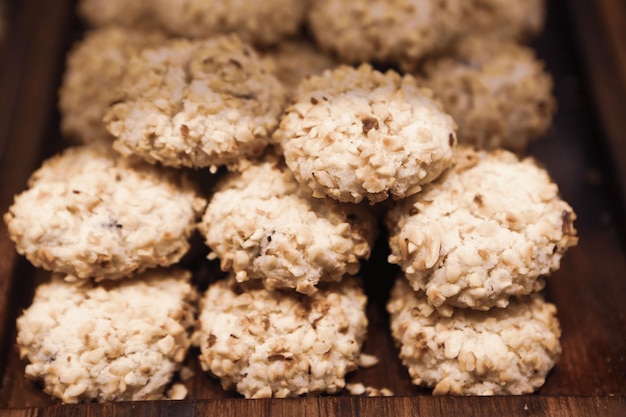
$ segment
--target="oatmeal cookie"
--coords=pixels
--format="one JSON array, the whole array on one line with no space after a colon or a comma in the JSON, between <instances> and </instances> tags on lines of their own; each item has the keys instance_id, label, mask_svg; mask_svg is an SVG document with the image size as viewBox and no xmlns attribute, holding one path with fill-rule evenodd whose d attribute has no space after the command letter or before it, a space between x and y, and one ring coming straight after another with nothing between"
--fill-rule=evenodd
<instances>
[{"instance_id":1,"label":"oatmeal cookie","mask_svg":"<svg viewBox=\"0 0 626 417\"><path fill-rule=\"evenodd\" d=\"M449 45L461 32L462 24L461 0L354 0L350 1L336 0L312 0L308 18L308 22L313 36L323 49L336 54L340 60L352 64L371 62L390 64L412 63L430 54L440 51Z\"/></svg>"},{"instance_id":2,"label":"oatmeal cookie","mask_svg":"<svg viewBox=\"0 0 626 417\"><path fill-rule=\"evenodd\" d=\"M359 280L353 277L346 277L339 283L331 283L310 297L294 292L271 291L248 285L253 283L238 284L232 279L219 281L209 287L202 301L198 329L194 334L193 343L201 348L200 363L203 369L219 378L224 389L237 391L247 398L279 398L326 393L336 393L345 387L345 373L357 369L360 350L366 334L367 320L365 313L366 297L363 292Z\"/></svg>"},{"instance_id":3,"label":"oatmeal cookie","mask_svg":"<svg viewBox=\"0 0 626 417\"><path fill-rule=\"evenodd\" d=\"M59 274L55 274L50 282L40 285L31 304L17 320L17 345L20 356L28 362L24 371L27 377L41 382L46 393L66 403L96 401L151 400L164 398L164 390L170 382L174 373L179 370L190 345L190 335L194 325L194 304L199 296L189 282L191 273L180 269L158 269L145 272L134 279L96 284L92 282L76 285L69 283Z\"/></svg>"},{"instance_id":4,"label":"oatmeal cookie","mask_svg":"<svg viewBox=\"0 0 626 417\"><path fill-rule=\"evenodd\" d=\"M400 350L400 358L406 367L414 384L433 388L434 395L516 395L532 393L544 384L546 376L558 360L561 350L560 340L561 332L554 305L547 302L538 294L513 299L506 309L496 308L485 311L466 309L455 309L451 317L443 317L429 304L423 292L413 292L407 281L400 276L396 282L387 306L390 316L392 335Z\"/></svg>"},{"instance_id":5,"label":"oatmeal cookie","mask_svg":"<svg viewBox=\"0 0 626 417\"><path fill-rule=\"evenodd\" d=\"M553 83L551 75L544 69L544 65L536 56L532 49L512 42L481 36L472 36L458 43L450 54L427 62L424 66L424 84L432 89L458 124L458 137L460 142L487 149L505 148L518 152L524 152L531 141L541 137L549 129L556 106L556 101L552 93Z\"/></svg>"},{"instance_id":6,"label":"oatmeal cookie","mask_svg":"<svg viewBox=\"0 0 626 417\"><path fill-rule=\"evenodd\" d=\"M139 30L114 26L108 26L87 31L84 37L76 43L67 55L65 69L59 92L58 104L61 117L61 132L75 142L86 143L100 140L110 142L114 140L106 129L102 119L109 106L117 100L117 89L122 79L128 60L143 47L163 42L165 37L161 32Z\"/></svg>"},{"instance_id":7,"label":"oatmeal cookie","mask_svg":"<svg viewBox=\"0 0 626 417\"><path fill-rule=\"evenodd\" d=\"M133 273L157 266L168 266L178 261L190 249L188 239L207 203L198 194L195 187L181 172L157 168L142 162L124 159L104 145L94 144L87 146L73 147L47 160L29 179L29 188L15 197L14 203L4 217L10 237L16 243L16 249L36 266L56 272L63 272L71 280L124 278Z\"/></svg>"},{"instance_id":8,"label":"oatmeal cookie","mask_svg":"<svg viewBox=\"0 0 626 417\"><path fill-rule=\"evenodd\" d=\"M259 45L272 45L283 39L296 35L301 28L304 18L308 0L267 0L263 1L249 0L153 0L153 8L160 23L173 34L194 38L213 36L217 34L236 33L245 41Z\"/></svg>"},{"instance_id":9,"label":"oatmeal cookie","mask_svg":"<svg viewBox=\"0 0 626 417\"><path fill-rule=\"evenodd\" d=\"M317 199L301 189L280 157L270 155L260 162L256 163L240 173L230 173L215 188L199 228L212 252L210 258L220 258L222 270L234 270L237 281L241 282L253 279L261 279L267 289L291 288L309 295L315 292L319 281L339 281L346 274L356 274L360 266L360 259L368 259L377 230L375 217L367 208L359 205L340 203L331 199Z\"/></svg>"},{"instance_id":10,"label":"oatmeal cookie","mask_svg":"<svg viewBox=\"0 0 626 417\"><path fill-rule=\"evenodd\" d=\"M414 289L425 291L428 301L444 315L453 306L481 309L506 306L511 296L528 294L543 288L543 278L559 268L561 259L568 248L577 244L577 233L573 223L576 217L571 207L559 197L557 185L551 181L546 171L538 166L532 158L521 160L511 152L500 150L490 152L478 151L462 145L455 153L456 165L438 180L428 186L420 193L401 202L388 213L386 219L391 250L389 262L400 265Z\"/></svg>"},{"instance_id":11,"label":"oatmeal cookie","mask_svg":"<svg viewBox=\"0 0 626 417\"><path fill-rule=\"evenodd\" d=\"M233 35L200 40L173 39L158 47L143 49L140 54L131 58L121 86L123 97L110 107L104 118L106 127L115 138L114 148L123 155L135 154L152 163L158 162L172 167L210 167L214 172L219 166L237 163L240 158L258 156L267 145L269 136L278 123L278 119L285 103L285 93L280 83L253 49Z\"/></svg>"},{"instance_id":12,"label":"oatmeal cookie","mask_svg":"<svg viewBox=\"0 0 626 417\"><path fill-rule=\"evenodd\" d=\"M310 189L314 197L330 197L340 201L357 203L365 199L372 203L380 202L391 196L397 200L419 192L423 185L434 180L450 165L456 140L456 125L451 117L443 111L439 102L433 98L430 90L418 87L415 78L409 75L401 76L393 70L383 73L373 69L368 63L356 68L341 66L304 80L297 89L295 100L284 113L278 129L274 133L274 139L283 149L286 161L298 182Z\"/></svg>"}]
</instances>

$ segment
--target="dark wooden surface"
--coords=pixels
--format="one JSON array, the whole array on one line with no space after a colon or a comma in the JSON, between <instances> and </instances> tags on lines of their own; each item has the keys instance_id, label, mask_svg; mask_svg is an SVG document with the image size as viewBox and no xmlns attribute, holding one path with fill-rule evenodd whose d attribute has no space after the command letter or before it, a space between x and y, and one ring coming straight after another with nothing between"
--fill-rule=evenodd
<instances>
[{"instance_id":1,"label":"dark wooden surface","mask_svg":"<svg viewBox=\"0 0 626 417\"><path fill-rule=\"evenodd\" d=\"M384 243L378 246L366 274L366 289L370 297L368 312L371 327L364 350L383 359L378 366L349 375L349 381L392 390L397 396L388 398L359 398L346 395L288 400L245 400L221 390L218 383L198 370L196 360L190 357L189 365L197 371L188 384L189 400L64 406L48 398L37 385L23 378L23 366L14 348L16 316L29 303L36 284L47 277L16 254L2 222L0 232L0 415L14 416L109 415L117 416L156 415L264 415L341 416L372 415L469 416L626 416L626 213L624 204L626 200L626 4L621 0L549 0L548 28L534 45L554 76L559 108L552 130L529 151L545 165L578 215L579 245L565 255L561 268L548 281L546 297L557 305L563 332L563 355L542 388L534 395L511 397L432 397L428 390L413 387L390 339L384 304L395 269L381 266L387 253ZM72 0L23 0L8 2L10 26L0 52L0 214L5 212L14 194L24 189L28 176L41 160L66 145L59 136L56 91L62 70L64 53L80 31ZM188 261L204 277L214 268L200 257Z\"/></svg>"}]
</instances>

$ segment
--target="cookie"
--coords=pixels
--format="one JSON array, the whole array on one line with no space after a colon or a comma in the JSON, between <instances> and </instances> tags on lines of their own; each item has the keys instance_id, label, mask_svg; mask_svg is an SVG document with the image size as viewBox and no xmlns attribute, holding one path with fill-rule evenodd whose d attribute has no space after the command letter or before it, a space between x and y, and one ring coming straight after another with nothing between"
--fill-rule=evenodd
<instances>
[{"instance_id":1,"label":"cookie","mask_svg":"<svg viewBox=\"0 0 626 417\"><path fill-rule=\"evenodd\" d=\"M466 33L471 34L480 33L494 39L510 39L518 41L528 41L539 35L543 30L545 22L546 8L545 0L529 0L525 1L505 0L469 0L462 3L465 18L464 23Z\"/></svg>"},{"instance_id":2,"label":"cookie","mask_svg":"<svg viewBox=\"0 0 626 417\"><path fill-rule=\"evenodd\" d=\"M420 193L401 202L387 213L386 221L389 231L390 256L389 262L400 265L414 289L425 291L429 303L438 308L441 314L449 314L451 306L487 309L495 306L506 307L511 296L524 295L540 290L544 284L543 278L559 268L561 259L567 249L577 244L577 232L573 223L576 218L574 211L558 194L558 186L549 179L549 174L530 158L519 160L513 153L503 150L477 151L463 145L455 151L456 165L437 181L429 185Z\"/></svg>"},{"instance_id":3,"label":"cookie","mask_svg":"<svg viewBox=\"0 0 626 417\"><path fill-rule=\"evenodd\" d=\"M431 307L423 293L412 291L406 280L399 276L396 282L387 305L390 316L392 335L399 349L399 355L415 385L433 388L433 395L516 395L532 393L544 384L547 375L557 362L561 351L560 339L561 333L555 306L547 302L538 294L515 299L504 309L496 308L486 311L479 311L468 309L455 309L451 317L442 316Z\"/></svg>"},{"instance_id":4,"label":"cookie","mask_svg":"<svg viewBox=\"0 0 626 417\"><path fill-rule=\"evenodd\" d=\"M352 64L371 62L388 64L411 63L445 48L460 34L462 26L461 0L355 0L351 1L333 0L312 0L308 16L309 27L313 36L322 49L336 54L341 61Z\"/></svg>"},{"instance_id":5,"label":"cookie","mask_svg":"<svg viewBox=\"0 0 626 417\"><path fill-rule=\"evenodd\" d=\"M553 84L551 75L544 69L544 65L530 48L508 41L480 36L473 36L460 41L449 55L428 61L424 66L424 84L432 89L458 124L458 137L460 142L487 149L505 148L518 152L524 152L531 141L542 137L550 127L557 103L552 93Z\"/></svg>"},{"instance_id":6,"label":"cookie","mask_svg":"<svg viewBox=\"0 0 626 417\"><path fill-rule=\"evenodd\" d=\"M236 281L261 280L267 289L290 288L302 293L311 294L315 292L320 281L340 281L345 274L356 274L360 266L360 260L368 258L377 232L375 216L366 208L359 205L340 203L330 199L316 199L300 189L298 184L280 157L270 155L239 173L230 173L215 188L199 228L212 252L209 259L220 258L222 270L235 272Z\"/></svg>"},{"instance_id":7,"label":"cookie","mask_svg":"<svg viewBox=\"0 0 626 417\"><path fill-rule=\"evenodd\" d=\"M29 179L29 188L15 197L13 204L4 216L10 238L15 242L17 251L38 267L68 274L67 279L73 280L96 279L119 279L148 268L171 265L180 260L190 247L188 240L207 202L199 196L194 185L181 172L155 168L145 163L123 159L103 144L70 148L46 161Z\"/></svg>"},{"instance_id":8,"label":"cookie","mask_svg":"<svg viewBox=\"0 0 626 417\"><path fill-rule=\"evenodd\" d=\"M204 370L219 378L224 389L237 391L246 398L280 398L325 393L334 394L345 388L345 374L357 368L360 349L366 335L367 321L365 313L366 297L357 278L346 278L339 283L333 283L310 297L293 292L270 291L225 280L217 282L209 287L202 301L198 329L194 334L193 343L201 349L200 364Z\"/></svg>"},{"instance_id":9,"label":"cookie","mask_svg":"<svg viewBox=\"0 0 626 417\"><path fill-rule=\"evenodd\" d=\"M190 336L194 323L194 303L199 296L189 282L191 273L180 269L148 271L132 280L117 281L104 284L85 283L79 286L66 282L60 274L54 275L51 281L38 286L33 302L17 320L17 346L21 358L27 361L25 372L27 378L41 382L46 393L66 403L97 401L153 400L164 398L164 390L180 368L190 345Z\"/></svg>"},{"instance_id":10,"label":"cookie","mask_svg":"<svg viewBox=\"0 0 626 417\"><path fill-rule=\"evenodd\" d=\"M237 163L239 159L258 156L267 144L285 103L285 93L280 83L253 49L233 35L200 40L173 39L157 47L143 49L140 54L131 58L121 86L124 95L108 109L104 119L107 129L115 137L114 148L123 155L137 155L152 163L159 162L163 165L177 167L210 167L213 172L220 166Z\"/></svg>"},{"instance_id":11,"label":"cookie","mask_svg":"<svg viewBox=\"0 0 626 417\"><path fill-rule=\"evenodd\" d=\"M154 18L152 11L152 0L135 0L131 1L121 0L79 0L77 6L77 12L81 19L91 27L119 26L130 27L137 27L138 25L156 28L158 25Z\"/></svg>"},{"instance_id":12,"label":"cookie","mask_svg":"<svg viewBox=\"0 0 626 417\"><path fill-rule=\"evenodd\" d=\"M114 26L107 26L102 28L89 30L82 39L75 43L67 55L65 68L59 92L58 106L61 116L61 131L65 136L78 143L87 143L97 141L111 142L113 139L106 129L102 120L105 113L110 105L117 100L119 86L129 59L143 47L164 41L165 37L161 32L139 30Z\"/></svg>"},{"instance_id":13,"label":"cookie","mask_svg":"<svg viewBox=\"0 0 626 417\"><path fill-rule=\"evenodd\" d=\"M391 70L384 73L375 70L367 63L356 68L341 66L305 80L298 87L294 101L283 114L279 127L274 133L274 139L283 149L286 161L296 180L309 189L314 197L330 197L339 201L358 203L364 199L373 204L385 200L390 196L398 200L414 194L425 184L435 180L452 162L452 150L456 143L456 126L452 118L442 110L440 103L432 97L432 92L417 85L415 78L409 75L402 76Z\"/></svg>"},{"instance_id":14,"label":"cookie","mask_svg":"<svg viewBox=\"0 0 626 417\"><path fill-rule=\"evenodd\" d=\"M303 22L308 0L268 0L264 1L244 0L153 0L152 6L159 22L169 31L176 35L193 38L201 38L222 33L236 33L245 41L259 45L272 45L283 39L296 35L301 28Z\"/></svg>"},{"instance_id":15,"label":"cookie","mask_svg":"<svg viewBox=\"0 0 626 417\"><path fill-rule=\"evenodd\" d=\"M293 96L300 82L311 75L316 75L321 73L325 70L335 68L338 64L337 60L332 56L322 51L310 40L303 38L287 40L282 41L277 45L272 48L265 49L262 53L262 55L269 58L269 65L273 66L273 71L286 89L288 96Z\"/></svg>"}]
</instances>

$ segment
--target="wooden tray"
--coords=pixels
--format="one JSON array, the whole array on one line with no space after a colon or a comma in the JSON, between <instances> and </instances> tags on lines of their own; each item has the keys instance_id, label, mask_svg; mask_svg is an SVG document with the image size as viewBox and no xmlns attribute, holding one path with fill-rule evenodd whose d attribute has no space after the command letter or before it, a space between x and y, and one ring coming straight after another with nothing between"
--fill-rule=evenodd
<instances>
[{"instance_id":1,"label":"wooden tray","mask_svg":"<svg viewBox=\"0 0 626 417\"><path fill-rule=\"evenodd\" d=\"M344 416L369 415L472 416L626 416L626 205L626 4L621 0L550 0L546 32L534 45L554 76L559 108L553 127L545 139L533 146L530 153L546 166L578 216L579 245L565 255L561 268L549 279L545 297L557 305L563 331L561 360L550 374L545 384L535 395L492 397L432 397L429 391L412 386L407 373L397 359L397 351L390 338L384 305L391 276L385 269L367 268L378 273L366 275L366 289L371 297L369 306L370 332L364 350L381 358L381 363L371 369L356 371L348 380L394 391L395 397L366 398L345 395L283 400L246 400L221 390L218 383L199 371L187 384L190 392L188 400L101 404L61 405L44 394L38 386L23 377L24 362L19 359L14 346L16 317L30 302L36 284L47 277L17 254L0 221L0 390L0 415L17 416L105 415L124 416L147 415L261 415ZM0 213L5 213L15 194L23 190L29 174L46 158L68 144L59 137L56 93L64 63L64 54L83 29L74 14L75 0L15 0L8 3L9 29L0 50ZM383 244L376 249L372 264L384 262L386 250ZM197 367L193 358L189 366Z\"/></svg>"}]
</instances>

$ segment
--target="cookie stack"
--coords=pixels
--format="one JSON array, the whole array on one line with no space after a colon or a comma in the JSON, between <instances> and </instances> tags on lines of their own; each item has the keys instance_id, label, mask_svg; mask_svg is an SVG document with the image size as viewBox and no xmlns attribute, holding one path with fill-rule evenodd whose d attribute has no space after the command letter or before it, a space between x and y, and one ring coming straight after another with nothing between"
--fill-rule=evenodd
<instances>
[{"instance_id":1,"label":"cookie stack","mask_svg":"<svg viewBox=\"0 0 626 417\"><path fill-rule=\"evenodd\" d=\"M522 150L548 128L554 108L550 78L530 50L513 42L538 32L544 7L539 0L514 7L504 0L479 1L272 1L268 2L138 1L82 0L77 11L91 27L70 52L59 95L62 133L76 145L44 162L3 218L18 251L35 265L54 272L54 277L38 289L32 304L18 320L18 346L29 378L41 380L47 393L65 402L160 399L192 343L198 347L201 368L246 398L286 397L339 392L345 387L345 375L357 367L367 328L366 301L358 270L369 257L383 220L389 232L390 261L403 269L389 300L392 333L401 347L400 355L416 384L434 387L434 394L519 394L539 388L561 349L555 309L537 294L567 248L576 244L575 215L541 167L500 148ZM191 273L177 266L197 230L227 276L211 283L201 298L190 280ZM190 169L217 181L205 195L190 178ZM486 36L495 32L509 40L486 46ZM185 396L184 387L174 385L170 398ZM458 143L496 149L482 152ZM299 32L306 25L312 37Z\"/></svg>"},{"instance_id":2,"label":"cookie stack","mask_svg":"<svg viewBox=\"0 0 626 417\"><path fill-rule=\"evenodd\" d=\"M560 330L554 305L545 302L538 293L545 285L544 278L557 269L566 250L578 242L573 224L575 215L570 206L559 197L557 187L531 157L521 160L507 150L479 151L461 146L456 153L456 165L435 182L426 186L422 192L399 203L386 215L391 253L389 261L400 266L403 272L397 281L388 304L393 336L400 347L400 356L415 384L434 387L434 394L491 395L530 393L540 387L560 354Z\"/></svg>"},{"instance_id":3,"label":"cookie stack","mask_svg":"<svg viewBox=\"0 0 626 417\"><path fill-rule=\"evenodd\" d=\"M51 280L38 288L32 304L17 321L19 355L27 359L26 374L29 378L42 380L47 393L65 402L151 399L159 398L184 359L189 346L198 295L191 285L191 272L172 267L189 249L189 237L206 202L181 172L159 169L143 162L124 159L100 143L87 146L73 147L49 159L30 177L28 189L16 197L4 218L9 234L19 252L36 266L54 272Z\"/></svg>"}]
</instances>

